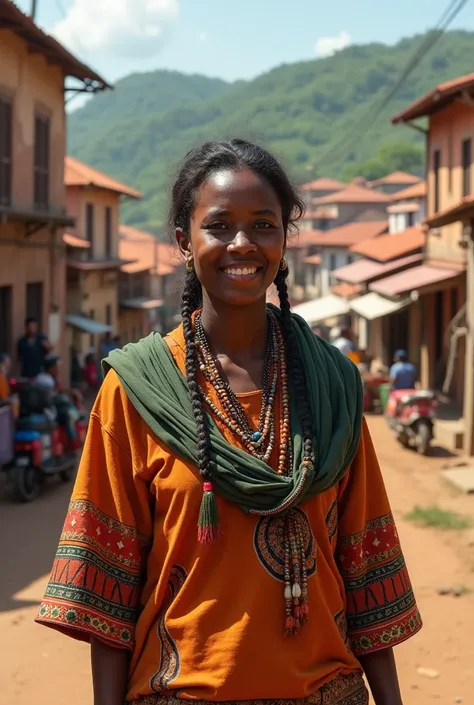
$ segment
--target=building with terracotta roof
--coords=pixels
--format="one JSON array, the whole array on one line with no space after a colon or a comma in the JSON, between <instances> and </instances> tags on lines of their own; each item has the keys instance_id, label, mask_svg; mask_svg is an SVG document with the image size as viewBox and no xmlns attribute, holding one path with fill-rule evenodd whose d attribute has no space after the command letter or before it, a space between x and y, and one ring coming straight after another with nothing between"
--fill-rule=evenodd
<instances>
[{"instance_id":1,"label":"building with terracotta roof","mask_svg":"<svg viewBox=\"0 0 474 705\"><path fill-rule=\"evenodd\" d=\"M473 143L474 137L474 73L436 86L393 118L393 124L404 123L418 128L416 120L423 118L429 123L420 127L427 134L427 216L425 223L427 234L424 260L421 266L410 271L408 279L399 278L377 283L384 291L396 295L409 284L410 290L418 292L417 301L410 307L411 315L419 322L412 325L415 333L418 327L419 333L415 341L420 349L421 383L425 386L443 390L459 408L459 421L457 427L441 422L437 423L437 431L450 446L458 447L461 442L468 455L474 455L474 243L473 239L474 199Z\"/></svg>"},{"instance_id":2,"label":"building with terracotta roof","mask_svg":"<svg viewBox=\"0 0 474 705\"><path fill-rule=\"evenodd\" d=\"M344 190L348 185L331 178L322 177L302 185L301 189L306 205L306 210L300 226L301 229L308 229L325 230L331 227L336 217L334 209L328 208L316 208L313 204L316 199Z\"/></svg>"},{"instance_id":3,"label":"building with terracotta roof","mask_svg":"<svg viewBox=\"0 0 474 705\"><path fill-rule=\"evenodd\" d=\"M386 218L386 208L390 202L390 197L372 189L359 186L350 183L344 188L333 193L313 200L312 205L313 210L329 210L331 214L330 229L355 221L379 221Z\"/></svg>"},{"instance_id":4,"label":"building with terracotta roof","mask_svg":"<svg viewBox=\"0 0 474 705\"><path fill-rule=\"evenodd\" d=\"M92 348L99 350L101 336L109 332L115 335L119 333L118 307L119 273L125 263L119 251L119 232L120 204L122 198L140 199L141 195L138 191L74 158L67 156L65 160L65 178L67 209L75 224L69 231L65 241L67 253L67 331L69 344L74 347L80 359ZM81 243L88 243L87 248ZM132 256L127 261L134 261Z\"/></svg>"},{"instance_id":5,"label":"building with terracotta roof","mask_svg":"<svg viewBox=\"0 0 474 705\"><path fill-rule=\"evenodd\" d=\"M10 0L0 0L0 234L0 350L15 355L17 339L23 334L25 317L36 317L42 331L48 335L56 350L63 358L62 370L65 380L68 376L69 358L65 337L61 335L65 317L65 262L62 235L64 228L73 229L75 219L67 213L64 183L64 160L66 136L65 96L73 91L92 92L105 89L109 86L95 71L81 62L54 39L42 30ZM68 87L68 78L75 78L75 88Z\"/></svg>"},{"instance_id":6,"label":"building with terracotta roof","mask_svg":"<svg viewBox=\"0 0 474 705\"><path fill-rule=\"evenodd\" d=\"M331 291L333 286L337 284L332 273L339 268L352 262L356 257L350 248L360 242L377 238L387 232L388 223L385 219L380 221L354 222L332 229L315 237L314 244L318 246L321 263L319 267L319 288L322 296L328 295Z\"/></svg>"},{"instance_id":7,"label":"building with terracotta roof","mask_svg":"<svg viewBox=\"0 0 474 705\"><path fill-rule=\"evenodd\" d=\"M396 193L422 181L421 177L413 175L413 174L401 171L395 171L379 179L373 181L368 184L370 188L372 188L382 193L390 195L396 194Z\"/></svg>"},{"instance_id":8,"label":"building with terracotta roof","mask_svg":"<svg viewBox=\"0 0 474 705\"><path fill-rule=\"evenodd\" d=\"M176 248L158 241L153 235L130 226L119 225L119 256L125 262L120 269L119 280L119 333L123 342L133 342L142 337L152 330L166 332L173 326L175 316L179 313L180 299L180 280L183 274L183 264Z\"/></svg>"}]
</instances>

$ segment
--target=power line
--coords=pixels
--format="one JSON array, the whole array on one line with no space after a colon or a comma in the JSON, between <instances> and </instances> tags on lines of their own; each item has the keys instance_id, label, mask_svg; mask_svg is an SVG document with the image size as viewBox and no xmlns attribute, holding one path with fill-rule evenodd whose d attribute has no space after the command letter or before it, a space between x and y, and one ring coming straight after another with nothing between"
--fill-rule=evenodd
<instances>
[{"instance_id":1,"label":"power line","mask_svg":"<svg viewBox=\"0 0 474 705\"><path fill-rule=\"evenodd\" d=\"M467 4L468 0L452 0L445 9L435 26L427 35L407 63L395 83L382 99L379 105L372 105L357 123L349 128L351 132L346 134L341 140L330 148L316 164L316 168L320 167L329 160L338 157L342 151L349 151L351 147L365 135L394 96L443 34L462 9Z\"/></svg>"}]
</instances>

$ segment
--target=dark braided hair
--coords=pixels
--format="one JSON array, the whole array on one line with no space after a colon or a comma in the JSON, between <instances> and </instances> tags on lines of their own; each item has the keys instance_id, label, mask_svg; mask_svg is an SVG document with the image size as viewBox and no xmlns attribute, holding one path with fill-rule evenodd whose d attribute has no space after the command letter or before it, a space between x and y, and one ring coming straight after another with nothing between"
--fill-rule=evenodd
<instances>
[{"instance_id":1,"label":"dark braided hair","mask_svg":"<svg viewBox=\"0 0 474 705\"><path fill-rule=\"evenodd\" d=\"M189 235L191 217L195 202L196 192L209 176L220 170L247 168L263 177L273 188L280 202L285 233L296 229L296 224L304 212L304 205L277 159L262 147L239 139L208 142L188 153L184 159L173 187L168 224L171 235L179 228ZM186 349L186 370L188 386L197 427L197 444L198 464L203 480L210 481L211 474L208 425L198 382L197 348L192 320L192 315L202 304L202 288L194 270L187 271L182 297L181 311ZM303 366L295 333L292 326L286 279L289 271L280 269L275 279L281 305L283 331L287 352L288 367L293 383L295 392L298 396L304 444L304 458L312 459L312 424Z\"/></svg>"}]
</instances>

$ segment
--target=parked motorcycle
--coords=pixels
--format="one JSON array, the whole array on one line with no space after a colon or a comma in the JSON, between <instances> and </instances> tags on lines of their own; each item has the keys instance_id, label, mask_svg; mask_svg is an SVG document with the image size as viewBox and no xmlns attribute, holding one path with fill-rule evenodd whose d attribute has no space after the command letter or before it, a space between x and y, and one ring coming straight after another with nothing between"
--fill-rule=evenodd
<instances>
[{"instance_id":1,"label":"parked motorcycle","mask_svg":"<svg viewBox=\"0 0 474 705\"><path fill-rule=\"evenodd\" d=\"M436 414L437 402L433 392L425 390L406 389L408 390L394 390L390 393L385 412L388 425L393 430L398 441L406 447L414 447L421 455L429 455L430 447L434 433L434 423Z\"/></svg>"},{"instance_id":2,"label":"parked motorcycle","mask_svg":"<svg viewBox=\"0 0 474 705\"><path fill-rule=\"evenodd\" d=\"M13 446L14 456L10 471L14 495L18 501L29 502L35 499L39 493L41 485L48 476L57 475L65 482L70 481L73 477L86 434L86 421L84 415L78 413L72 429L65 424L58 422L57 405L57 397L54 402L50 391L30 385L20 390L20 416L17 420Z\"/></svg>"}]
</instances>

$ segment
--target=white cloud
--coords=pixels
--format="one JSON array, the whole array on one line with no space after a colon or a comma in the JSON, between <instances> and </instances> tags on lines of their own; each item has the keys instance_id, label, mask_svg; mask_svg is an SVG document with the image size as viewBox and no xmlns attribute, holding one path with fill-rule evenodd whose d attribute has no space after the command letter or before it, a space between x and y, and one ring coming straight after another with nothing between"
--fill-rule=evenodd
<instances>
[{"instance_id":1,"label":"white cloud","mask_svg":"<svg viewBox=\"0 0 474 705\"><path fill-rule=\"evenodd\" d=\"M341 31L338 35L318 38L314 46L315 51L318 57L326 57L331 56L338 51L343 49L350 45L352 42L350 34L346 31Z\"/></svg>"},{"instance_id":2,"label":"white cloud","mask_svg":"<svg viewBox=\"0 0 474 705\"><path fill-rule=\"evenodd\" d=\"M119 58L143 58L153 56L160 48L165 34L170 25L176 20L179 13L179 0L74 0L64 18L56 24L51 32L70 49L82 55L87 54L85 58L95 62L95 55Z\"/></svg>"}]
</instances>

